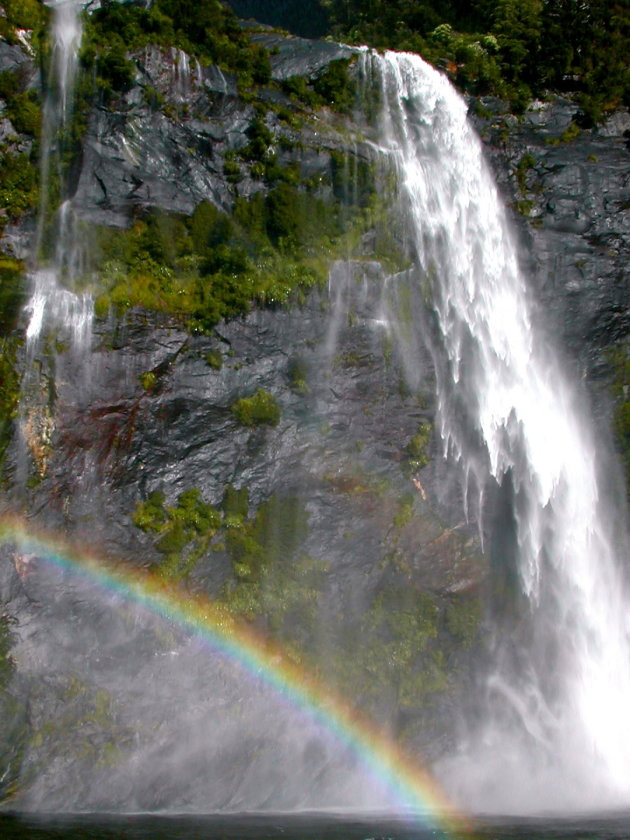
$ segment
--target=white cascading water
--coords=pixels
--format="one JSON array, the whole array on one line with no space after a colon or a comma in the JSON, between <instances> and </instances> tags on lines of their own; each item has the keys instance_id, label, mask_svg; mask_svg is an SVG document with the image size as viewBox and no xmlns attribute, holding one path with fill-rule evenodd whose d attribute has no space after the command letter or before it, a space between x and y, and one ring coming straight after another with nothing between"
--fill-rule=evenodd
<instances>
[{"instance_id":1,"label":"white cascading water","mask_svg":"<svg viewBox=\"0 0 630 840\"><path fill-rule=\"evenodd\" d=\"M77 294L71 289L81 272L81 251L74 212L70 200L64 201L56 214L54 225L55 244L50 255L42 265L42 244L50 210L50 182L53 171L63 185L61 152L58 146L72 116L74 105L74 93L82 31L81 13L84 3L73 0L59 0L49 4L52 9L52 51L48 89L44 106L41 148L41 195L38 226L35 245L35 266L30 276L32 287L30 299L26 306L28 321L26 336L28 349L32 354L38 345L45 324L64 330L75 349L84 348L89 343L93 310L92 299L88 293Z\"/></svg>"},{"instance_id":2,"label":"white cascading water","mask_svg":"<svg viewBox=\"0 0 630 840\"><path fill-rule=\"evenodd\" d=\"M517 250L494 182L484 159L481 144L468 122L465 103L442 75L413 54L363 54L364 71L380 80L382 92L381 151L396 167L404 212L409 220L411 246L424 279L430 281L446 365L438 366L438 419L445 455L460 463L473 516L482 514L484 489L492 482L511 485L520 582L526 599L523 621L529 628L526 641L497 638L490 646L494 659L475 726L467 729L460 753L440 767L445 785L465 808L498 812L610 807L630 804L630 660L628 604L612 538L613 529L598 488L596 441L554 354L534 320L533 303L518 262Z\"/></svg>"}]
</instances>

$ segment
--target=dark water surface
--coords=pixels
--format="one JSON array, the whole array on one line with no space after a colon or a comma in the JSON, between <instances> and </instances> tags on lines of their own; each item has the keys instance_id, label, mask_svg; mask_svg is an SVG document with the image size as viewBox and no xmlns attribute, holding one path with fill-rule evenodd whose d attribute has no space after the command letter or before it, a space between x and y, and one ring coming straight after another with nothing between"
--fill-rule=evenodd
<instances>
[{"instance_id":1,"label":"dark water surface","mask_svg":"<svg viewBox=\"0 0 630 840\"><path fill-rule=\"evenodd\" d=\"M488 818L477 820L464 835L428 829L406 819L337 815L306 814L294 815L190 816L118 815L40 815L0 814L0 840L277 840L393 840L454 840L461 837L469 840L630 840L630 814L590 817L553 819L543 818Z\"/></svg>"}]
</instances>

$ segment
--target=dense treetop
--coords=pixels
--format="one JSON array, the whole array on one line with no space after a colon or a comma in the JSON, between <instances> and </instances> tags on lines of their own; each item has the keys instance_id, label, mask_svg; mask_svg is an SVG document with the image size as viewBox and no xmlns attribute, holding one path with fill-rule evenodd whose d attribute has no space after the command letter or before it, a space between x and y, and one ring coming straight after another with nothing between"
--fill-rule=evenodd
<instances>
[{"instance_id":1,"label":"dense treetop","mask_svg":"<svg viewBox=\"0 0 630 840\"><path fill-rule=\"evenodd\" d=\"M451 67L457 84L476 93L496 93L509 96L518 105L549 88L577 91L587 120L598 120L603 112L623 104L630 105L630 73L629 64L630 0L320 0L328 8L331 33L354 42L366 42L375 47L390 47L418 51L431 61L444 59L453 63Z\"/></svg>"},{"instance_id":2,"label":"dense treetop","mask_svg":"<svg viewBox=\"0 0 630 840\"><path fill-rule=\"evenodd\" d=\"M605 112L621 105L630 105L630 72L629 68L630 0L229 0L237 12L250 14L263 21L295 28L297 18L301 34L321 35L321 10L328 12L327 33L344 42L417 52L433 63L446 67L459 87L477 94L491 93L511 99L517 111L533 97L551 89L577 92L586 123L599 120ZM303 31L312 20L318 31Z\"/></svg>"}]
</instances>

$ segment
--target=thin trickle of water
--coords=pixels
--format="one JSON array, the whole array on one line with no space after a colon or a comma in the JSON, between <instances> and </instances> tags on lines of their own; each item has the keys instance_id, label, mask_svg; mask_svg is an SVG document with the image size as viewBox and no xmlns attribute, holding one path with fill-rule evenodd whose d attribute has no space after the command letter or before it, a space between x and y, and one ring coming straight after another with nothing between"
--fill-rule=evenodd
<instances>
[{"instance_id":1,"label":"thin trickle of water","mask_svg":"<svg viewBox=\"0 0 630 840\"><path fill-rule=\"evenodd\" d=\"M78 52L80 47L82 31L80 13L81 5L74 0L66 0L65 2L49 3L53 10L51 31L52 49L47 93L44 104L41 147L41 192L38 237L38 248L41 243L43 223L48 207L51 154L54 150L55 135L68 123L72 112L74 87L76 77Z\"/></svg>"},{"instance_id":2,"label":"thin trickle of water","mask_svg":"<svg viewBox=\"0 0 630 840\"><path fill-rule=\"evenodd\" d=\"M174 95L178 102L184 103L190 94L191 86L191 75L190 60L188 54L178 48L171 48L171 58L173 70L173 81Z\"/></svg>"},{"instance_id":3,"label":"thin trickle of water","mask_svg":"<svg viewBox=\"0 0 630 840\"><path fill-rule=\"evenodd\" d=\"M50 190L53 174L61 185L62 194L67 191L63 170L63 135L72 117L74 102L74 94L82 32L81 12L84 4L75 0L50 3L53 11L51 32L52 52L44 110L41 147L41 195L33 263L34 267L30 273L31 297L25 309L28 320L26 334L28 351L32 355L36 352L45 328L49 326L62 332L65 340L69 340L75 350L87 348L91 336L92 300L88 293L75 293L74 287L82 272L83 243L77 229L77 221L70 199L66 199L50 219L52 212ZM44 248L44 238L54 239L54 247ZM44 250L53 251L45 255Z\"/></svg>"},{"instance_id":4,"label":"thin trickle of water","mask_svg":"<svg viewBox=\"0 0 630 840\"><path fill-rule=\"evenodd\" d=\"M443 76L414 55L387 53L362 55L364 71L380 78L382 101L380 150L396 168L404 211L409 223L410 246L425 281L430 281L445 363L437 365L439 421L445 454L458 462L479 498L490 482L512 486L518 567L531 627L527 644L495 642L495 668L486 685L487 699L484 718L469 735L461 757L448 763L446 781L467 807L494 810L597 806L630 801L630 730L627 725L630 691L628 610L609 520L598 489L596 441L574 392L534 320L532 297L518 263L517 249L479 141L468 122L465 104Z\"/></svg>"}]
</instances>

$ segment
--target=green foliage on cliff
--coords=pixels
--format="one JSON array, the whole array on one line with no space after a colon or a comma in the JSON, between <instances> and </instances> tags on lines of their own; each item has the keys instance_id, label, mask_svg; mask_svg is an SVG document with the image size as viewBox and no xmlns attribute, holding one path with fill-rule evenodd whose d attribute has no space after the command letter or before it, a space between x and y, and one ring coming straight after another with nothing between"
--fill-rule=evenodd
<instances>
[{"instance_id":1,"label":"green foliage on cliff","mask_svg":"<svg viewBox=\"0 0 630 840\"><path fill-rule=\"evenodd\" d=\"M339 59L330 62L313 80L302 76L293 76L286 79L280 84L282 88L293 100L312 108L327 106L340 113L349 113L355 101L356 86L349 72L350 61L346 59Z\"/></svg>"},{"instance_id":2,"label":"green foliage on cliff","mask_svg":"<svg viewBox=\"0 0 630 840\"><path fill-rule=\"evenodd\" d=\"M2 5L4 16L0 17L0 36L10 44L20 43L16 30L32 30L38 35L48 19L49 9L39 0L3 0Z\"/></svg>"},{"instance_id":3,"label":"green foliage on cliff","mask_svg":"<svg viewBox=\"0 0 630 840\"><path fill-rule=\"evenodd\" d=\"M17 340L13 337L3 336L0 340L0 463L3 458L13 434L13 422L17 414L20 392L20 376L17 370L16 358L17 348Z\"/></svg>"},{"instance_id":4,"label":"green foliage on cliff","mask_svg":"<svg viewBox=\"0 0 630 840\"><path fill-rule=\"evenodd\" d=\"M630 347L621 345L609 351L607 359L611 370L612 378L612 391L615 402L613 418L613 429L619 451L625 471L628 493L630 497Z\"/></svg>"},{"instance_id":5,"label":"green foliage on cliff","mask_svg":"<svg viewBox=\"0 0 630 840\"><path fill-rule=\"evenodd\" d=\"M96 315L105 316L111 305L119 313L132 306L170 313L183 319L192 331L209 331L219 320L245 314L253 304L274 305L285 303L325 280L329 261L338 250L348 251L342 241L353 233L373 195L367 188L368 175L364 173L365 185L358 198L366 207L350 207L340 200L322 197L319 184L294 184L282 179L265 192L258 192L249 199L237 198L231 216L203 201L190 218L156 211L136 220L129 230L103 229L99 233L100 245L99 268L102 291L96 302Z\"/></svg>"},{"instance_id":6,"label":"green foliage on cliff","mask_svg":"<svg viewBox=\"0 0 630 840\"><path fill-rule=\"evenodd\" d=\"M226 70L236 73L243 85L267 83L270 78L270 66L268 52L262 47L251 42L246 32L240 27L234 14L217 0L207 0L199 5L181 0L155 0L148 9L132 3L119 3L112 0L103 0L100 7L87 18L82 51L82 61L85 68L95 66L99 86L105 93L124 92L132 83L135 66L127 56L129 50L153 44L168 47L177 47L207 63L217 64Z\"/></svg>"},{"instance_id":7,"label":"green foliage on cliff","mask_svg":"<svg viewBox=\"0 0 630 840\"><path fill-rule=\"evenodd\" d=\"M145 532L157 535L155 546L162 558L157 565L157 572L167 581L176 581L188 576L198 561L208 550L210 542L219 527L221 519L220 512L202 499L198 488L192 488L178 495L177 504L173 506L165 505L165 495L159 491L151 493L146 501L138 503L133 518L134 524Z\"/></svg>"},{"instance_id":8,"label":"green foliage on cliff","mask_svg":"<svg viewBox=\"0 0 630 840\"><path fill-rule=\"evenodd\" d=\"M14 332L23 298L23 288L24 266L20 262L0 255L0 465L2 462L13 432L13 422L17 414L20 391L20 378L17 365L17 353L20 340Z\"/></svg>"},{"instance_id":9,"label":"green foliage on cliff","mask_svg":"<svg viewBox=\"0 0 630 840\"><path fill-rule=\"evenodd\" d=\"M429 450L433 430L431 423L424 422L419 425L417 433L411 437L405 448L406 460L403 466L406 473L414 473L428 464L430 459Z\"/></svg>"},{"instance_id":10,"label":"green foliage on cliff","mask_svg":"<svg viewBox=\"0 0 630 840\"><path fill-rule=\"evenodd\" d=\"M14 152L0 154L0 206L4 209L6 218L11 221L16 221L27 211L33 209L37 204L39 192L38 173L36 168L32 163L28 155Z\"/></svg>"},{"instance_id":11,"label":"green foliage on cliff","mask_svg":"<svg viewBox=\"0 0 630 840\"><path fill-rule=\"evenodd\" d=\"M0 616L0 694L4 691L10 679L14 672L14 664L11 655L11 651L13 640L9 620L6 616Z\"/></svg>"},{"instance_id":12,"label":"green foliage on cliff","mask_svg":"<svg viewBox=\"0 0 630 840\"><path fill-rule=\"evenodd\" d=\"M18 142L25 138L16 136L5 139L0 145L0 203L4 218L16 222L23 214L36 206L39 192L39 176L34 160L36 153L35 147L28 154ZM41 123L41 112L38 96L35 92L26 89L27 79L20 71L5 71L0 74L0 98L4 103L4 114L10 121L17 134L36 138L39 134Z\"/></svg>"},{"instance_id":13,"label":"green foliage on cliff","mask_svg":"<svg viewBox=\"0 0 630 840\"><path fill-rule=\"evenodd\" d=\"M41 110L39 102L39 97L36 91L27 89L28 78L18 70L8 70L0 73L0 97L6 104L5 114L11 121L17 132L36 137L39 133L41 125Z\"/></svg>"},{"instance_id":14,"label":"green foliage on cliff","mask_svg":"<svg viewBox=\"0 0 630 840\"><path fill-rule=\"evenodd\" d=\"M276 398L269 392L260 388L250 397L244 397L236 401L231 408L233 414L240 423L247 426L269 425L276 426L280 422L281 411Z\"/></svg>"},{"instance_id":15,"label":"green foliage on cliff","mask_svg":"<svg viewBox=\"0 0 630 840\"><path fill-rule=\"evenodd\" d=\"M11 653L14 641L10 618L4 615L0 619L0 720L2 720L2 738L0 738L0 803L4 805L14 796L18 788L24 752L24 745L27 735L27 721L26 704L20 693L13 690L11 685L15 672L15 666Z\"/></svg>"},{"instance_id":16,"label":"green foliage on cliff","mask_svg":"<svg viewBox=\"0 0 630 840\"><path fill-rule=\"evenodd\" d=\"M630 40L630 9L624 0L594 0L586 3L575 0L419 0L411 3L406 0L321 0L328 10L332 34L345 41L418 52L431 62L446 67L458 85L477 94L491 93L510 98L515 109L523 108L532 95L540 95L546 88L569 89L578 92L586 121L598 120L605 111L623 104L630 105L630 70L627 58Z\"/></svg>"},{"instance_id":17,"label":"green foliage on cliff","mask_svg":"<svg viewBox=\"0 0 630 840\"><path fill-rule=\"evenodd\" d=\"M355 609L346 611L324 562L311 558L304 549L309 533L309 515L299 496L274 493L253 512L250 508L248 489L227 485L219 508L213 508L212 529L201 528L213 536L203 546L208 564L227 564L228 575L216 593L216 601L237 616L252 623L280 645L286 657L307 664L314 673L324 669L328 684L356 696L359 706L375 714L403 711L403 717L395 724L399 734L432 709L438 713L441 700L450 689L455 668L454 652L471 647L477 640L483 613L480 597L468 594L445 597L410 586L408 577L385 565L383 582L364 596L359 615ZM179 496L176 508L167 506L163 493L154 493L136 507L134 524L158 536L157 549L163 552L167 541L173 566L182 569L191 546L176 521L188 521L188 514L178 512L184 497L190 497L193 509L206 505L196 487Z\"/></svg>"},{"instance_id":18,"label":"green foliage on cliff","mask_svg":"<svg viewBox=\"0 0 630 840\"><path fill-rule=\"evenodd\" d=\"M267 196L239 202L234 217L229 217L208 203L201 203L191 218L156 212L136 221L129 231L103 229L100 236L102 280L106 291L97 299L96 314L104 315L111 304L119 313L132 306L167 312L183 317L193 331L209 331L219 320L247 313L253 302L276 303L285 301L294 291L311 287L318 279L317 264L308 254L308 236L293 252L288 245L297 241L297 228L294 221L283 220L272 191Z\"/></svg>"},{"instance_id":19,"label":"green foliage on cliff","mask_svg":"<svg viewBox=\"0 0 630 840\"><path fill-rule=\"evenodd\" d=\"M302 552L302 546L308 531L308 518L303 505L296 496L275 494L259 506L254 516L249 518L242 516L237 518L226 510L225 518L224 545L232 567L233 577L223 588L221 600L233 612L249 620L262 619L273 636L284 640L295 651L299 640L306 641L310 624L315 614L317 585L322 569Z\"/></svg>"},{"instance_id":20,"label":"green foliage on cliff","mask_svg":"<svg viewBox=\"0 0 630 840\"><path fill-rule=\"evenodd\" d=\"M210 552L225 552L232 573L217 599L232 612L248 620L263 619L274 636L292 640L294 646L298 638L307 638L304 621L314 617L316 602L315 581L320 579L321 568L300 551L308 530L308 518L303 505L296 497L274 494L250 516L248 489L227 485L220 508L216 508L204 501L198 488L193 487L179 495L176 506L168 506L163 492L155 491L144 501L137 504L132 520L139 529L156 536L155 548L163 557L157 564L157 571L167 582L175 582L187 577L201 558Z\"/></svg>"}]
</instances>

